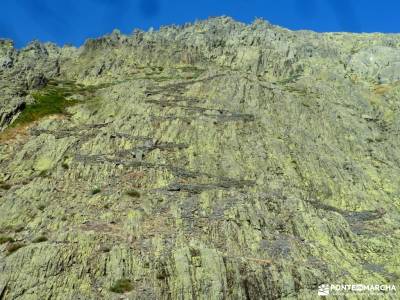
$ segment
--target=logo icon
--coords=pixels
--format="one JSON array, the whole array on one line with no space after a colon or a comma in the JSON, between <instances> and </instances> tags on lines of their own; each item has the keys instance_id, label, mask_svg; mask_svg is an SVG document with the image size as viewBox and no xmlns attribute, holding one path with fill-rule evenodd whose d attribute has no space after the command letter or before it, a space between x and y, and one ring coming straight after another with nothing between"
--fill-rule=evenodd
<instances>
[{"instance_id":1,"label":"logo icon","mask_svg":"<svg viewBox=\"0 0 400 300\"><path fill-rule=\"evenodd\" d=\"M328 296L330 292L330 288L328 284L323 284L318 287L318 295L321 296Z\"/></svg>"}]
</instances>

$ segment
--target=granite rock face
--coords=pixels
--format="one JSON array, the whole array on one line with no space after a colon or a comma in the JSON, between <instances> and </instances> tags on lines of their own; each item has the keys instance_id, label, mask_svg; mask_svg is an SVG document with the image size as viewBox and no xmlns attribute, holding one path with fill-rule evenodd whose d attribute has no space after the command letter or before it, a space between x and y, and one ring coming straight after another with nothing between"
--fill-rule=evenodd
<instances>
[{"instance_id":1,"label":"granite rock face","mask_svg":"<svg viewBox=\"0 0 400 300\"><path fill-rule=\"evenodd\" d=\"M115 30L111 35L87 41L81 48L63 47L35 42L20 50L15 49L10 41L0 41L0 251L0 299L314 299L320 284L394 284L400 289L400 35L295 32L257 20L250 26L222 17L179 27L173 26L150 32L136 31L128 37ZM58 96L57 101L74 99L74 104L56 114L40 114L38 101ZM382 294L389 299L395 294Z\"/></svg>"}]
</instances>

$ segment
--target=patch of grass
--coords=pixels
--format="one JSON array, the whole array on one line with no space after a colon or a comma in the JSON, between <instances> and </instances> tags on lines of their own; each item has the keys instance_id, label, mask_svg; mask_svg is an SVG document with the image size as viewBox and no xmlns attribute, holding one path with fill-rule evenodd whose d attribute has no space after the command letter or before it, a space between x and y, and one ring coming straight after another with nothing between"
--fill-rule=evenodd
<instances>
[{"instance_id":1,"label":"patch of grass","mask_svg":"<svg viewBox=\"0 0 400 300\"><path fill-rule=\"evenodd\" d=\"M39 243L47 241L49 239L45 236L39 236L32 240L32 243Z\"/></svg>"},{"instance_id":2,"label":"patch of grass","mask_svg":"<svg viewBox=\"0 0 400 300\"><path fill-rule=\"evenodd\" d=\"M12 243L10 244L6 247L7 255L10 255L15 252L21 248L25 246L25 244L21 243Z\"/></svg>"},{"instance_id":3,"label":"patch of grass","mask_svg":"<svg viewBox=\"0 0 400 300\"><path fill-rule=\"evenodd\" d=\"M101 192L101 189L100 188L96 188L92 190L91 193L93 195L97 194Z\"/></svg>"},{"instance_id":4,"label":"patch of grass","mask_svg":"<svg viewBox=\"0 0 400 300\"><path fill-rule=\"evenodd\" d=\"M68 89L73 89L73 87L69 87L67 88L58 86L52 83L43 90L32 95L36 101L32 104L28 104L21 113L18 117L10 126L10 128L28 124L38 120L44 117L49 115L60 114L66 114L66 108L73 105L79 101L73 100L67 100L66 98L69 93Z\"/></svg>"},{"instance_id":5,"label":"patch of grass","mask_svg":"<svg viewBox=\"0 0 400 300\"><path fill-rule=\"evenodd\" d=\"M37 208L41 211L43 211L46 207L46 205L42 204L38 205Z\"/></svg>"},{"instance_id":6,"label":"patch of grass","mask_svg":"<svg viewBox=\"0 0 400 300\"><path fill-rule=\"evenodd\" d=\"M75 90L69 91L69 95L76 94L83 96L87 100L85 102L89 100L90 101L94 98L97 91L114 85L118 83L116 82L108 82L106 83L102 83L94 85L79 85L79 84L74 86Z\"/></svg>"},{"instance_id":7,"label":"patch of grass","mask_svg":"<svg viewBox=\"0 0 400 300\"><path fill-rule=\"evenodd\" d=\"M7 190L11 189L12 186L9 184L5 183L1 183L0 185L0 189Z\"/></svg>"},{"instance_id":8,"label":"patch of grass","mask_svg":"<svg viewBox=\"0 0 400 300\"><path fill-rule=\"evenodd\" d=\"M52 80L42 89L32 94L35 102L31 104L27 104L14 122L7 127L4 131L0 133L0 142L11 140L18 136L25 136L28 128L35 122L47 116L55 115L64 116L68 115L67 108L74 105L82 102L82 101L66 98L72 95L82 95L85 99L84 103L91 102L86 100L87 98L91 99L94 98L95 92L98 90L112 85L114 83L105 83L97 85L84 86L84 85L70 81L56 81Z\"/></svg>"},{"instance_id":9,"label":"patch of grass","mask_svg":"<svg viewBox=\"0 0 400 300\"><path fill-rule=\"evenodd\" d=\"M110 287L110 291L116 293L123 293L131 291L133 288L132 282L128 279L120 279L116 281L113 286Z\"/></svg>"},{"instance_id":10,"label":"patch of grass","mask_svg":"<svg viewBox=\"0 0 400 300\"><path fill-rule=\"evenodd\" d=\"M136 190L132 189L133 190L129 190L125 193L129 196L135 198L140 198L141 194Z\"/></svg>"},{"instance_id":11,"label":"patch of grass","mask_svg":"<svg viewBox=\"0 0 400 300\"><path fill-rule=\"evenodd\" d=\"M12 237L8 236L0 236L0 244L5 244L3 243L12 242L10 243L14 242L14 239Z\"/></svg>"}]
</instances>

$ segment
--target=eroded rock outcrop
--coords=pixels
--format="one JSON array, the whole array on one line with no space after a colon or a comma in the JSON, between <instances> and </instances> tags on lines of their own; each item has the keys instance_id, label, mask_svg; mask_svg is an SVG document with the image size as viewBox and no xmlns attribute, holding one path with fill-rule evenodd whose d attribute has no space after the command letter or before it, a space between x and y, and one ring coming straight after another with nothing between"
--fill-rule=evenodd
<instances>
[{"instance_id":1,"label":"eroded rock outcrop","mask_svg":"<svg viewBox=\"0 0 400 300\"><path fill-rule=\"evenodd\" d=\"M318 285L329 283L399 284L400 213L399 71L400 39L399 35L295 32L260 21L247 25L222 17L179 27L173 26L126 36L116 31L111 35L89 41L79 48L34 43L17 51L8 40L0 43L0 84L3 92L0 99L0 141L0 299L229 299L315 299ZM56 114L38 114L39 101L48 101L52 96L61 108Z\"/></svg>"}]
</instances>

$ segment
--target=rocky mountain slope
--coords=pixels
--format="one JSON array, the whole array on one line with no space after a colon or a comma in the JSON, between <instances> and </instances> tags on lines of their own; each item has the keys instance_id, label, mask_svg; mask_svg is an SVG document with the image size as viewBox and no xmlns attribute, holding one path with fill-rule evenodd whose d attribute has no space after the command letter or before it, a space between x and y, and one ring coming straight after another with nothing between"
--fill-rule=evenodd
<instances>
[{"instance_id":1,"label":"rocky mountain slope","mask_svg":"<svg viewBox=\"0 0 400 300\"><path fill-rule=\"evenodd\" d=\"M395 284L400 290L400 36L379 34L318 33L307 31L290 31L259 20L247 25L222 17L183 26L171 26L148 32L136 31L128 37L115 30L111 35L88 41L79 48L34 42L18 51L8 39L0 42L0 299L315 299L318 285L325 283ZM394 294L381 294L389 300Z\"/></svg>"}]
</instances>

